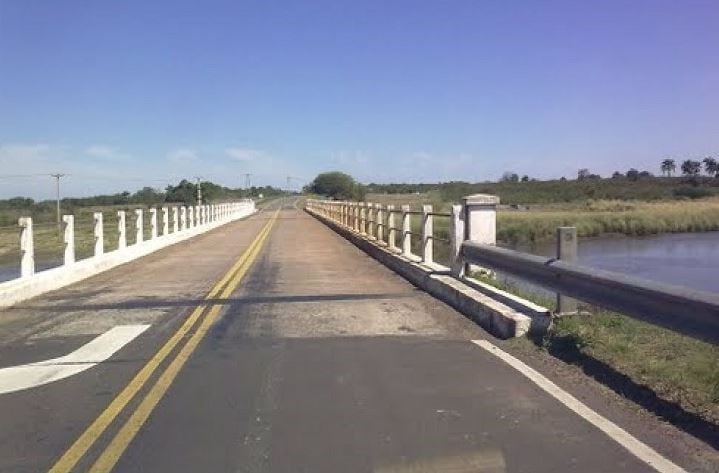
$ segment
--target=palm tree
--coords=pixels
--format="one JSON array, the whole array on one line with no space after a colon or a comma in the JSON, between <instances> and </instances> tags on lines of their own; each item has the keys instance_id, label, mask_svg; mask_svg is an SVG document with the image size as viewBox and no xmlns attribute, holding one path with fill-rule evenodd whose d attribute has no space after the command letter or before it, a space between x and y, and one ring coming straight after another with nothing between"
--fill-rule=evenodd
<instances>
[{"instance_id":1,"label":"palm tree","mask_svg":"<svg viewBox=\"0 0 719 473\"><path fill-rule=\"evenodd\" d=\"M689 159L682 162L681 169L683 173L687 178L694 186L698 186L698 177L700 173L701 169L701 162Z\"/></svg>"},{"instance_id":2,"label":"palm tree","mask_svg":"<svg viewBox=\"0 0 719 473\"><path fill-rule=\"evenodd\" d=\"M719 164L715 158L707 156L703 161L705 170L710 176L719 177Z\"/></svg>"},{"instance_id":3,"label":"palm tree","mask_svg":"<svg viewBox=\"0 0 719 473\"><path fill-rule=\"evenodd\" d=\"M667 158L662 161L661 166L662 173L667 175L667 177L671 177L671 173L675 171L676 170L676 166L675 161L674 159Z\"/></svg>"}]
</instances>

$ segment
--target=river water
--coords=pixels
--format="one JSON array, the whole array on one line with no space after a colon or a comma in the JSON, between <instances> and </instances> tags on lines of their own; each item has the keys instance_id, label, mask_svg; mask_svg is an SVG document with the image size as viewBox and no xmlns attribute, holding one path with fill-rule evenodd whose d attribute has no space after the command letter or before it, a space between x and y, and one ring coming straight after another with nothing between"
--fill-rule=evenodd
<instances>
[{"instance_id":1,"label":"river water","mask_svg":"<svg viewBox=\"0 0 719 473\"><path fill-rule=\"evenodd\" d=\"M636 276L648 279L710 292L719 293L719 232L705 232L703 233L685 233L667 234L643 237L610 236L579 239L578 250L578 264ZM516 249L544 256L555 256L555 246L551 241L529 247L525 246Z\"/></svg>"}]
</instances>

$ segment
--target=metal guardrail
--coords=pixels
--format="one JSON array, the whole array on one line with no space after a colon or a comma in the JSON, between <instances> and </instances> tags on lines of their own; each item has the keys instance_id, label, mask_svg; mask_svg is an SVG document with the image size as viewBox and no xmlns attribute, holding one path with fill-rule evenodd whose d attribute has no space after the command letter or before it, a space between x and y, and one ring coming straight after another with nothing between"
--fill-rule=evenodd
<instances>
[{"instance_id":1,"label":"metal guardrail","mask_svg":"<svg viewBox=\"0 0 719 473\"><path fill-rule=\"evenodd\" d=\"M651 281L623 274L581 266L554 259L537 256L466 240L461 246L461 257L465 262L492 268L518 277L588 303L626 314L689 336L719 345L719 295Z\"/></svg>"}]
</instances>

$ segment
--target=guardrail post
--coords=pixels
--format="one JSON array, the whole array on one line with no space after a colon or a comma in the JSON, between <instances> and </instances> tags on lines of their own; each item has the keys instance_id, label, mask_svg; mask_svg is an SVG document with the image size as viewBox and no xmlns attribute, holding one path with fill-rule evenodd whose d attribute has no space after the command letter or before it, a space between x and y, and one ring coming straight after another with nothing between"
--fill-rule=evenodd
<instances>
[{"instance_id":1,"label":"guardrail post","mask_svg":"<svg viewBox=\"0 0 719 473\"><path fill-rule=\"evenodd\" d=\"M193 208L190 206L191 207L187 207L186 220L186 227L189 228L194 228L196 225L195 221L194 216Z\"/></svg>"},{"instance_id":2,"label":"guardrail post","mask_svg":"<svg viewBox=\"0 0 719 473\"><path fill-rule=\"evenodd\" d=\"M360 209L360 234L362 235L366 235L366 209L364 201L359 203Z\"/></svg>"},{"instance_id":3,"label":"guardrail post","mask_svg":"<svg viewBox=\"0 0 719 473\"><path fill-rule=\"evenodd\" d=\"M353 224L353 229L355 232L359 232L359 205L356 201L352 204Z\"/></svg>"},{"instance_id":4,"label":"guardrail post","mask_svg":"<svg viewBox=\"0 0 719 473\"><path fill-rule=\"evenodd\" d=\"M452 275L458 278L463 276L465 267L461 255L461 246L464 239L465 232L464 225L464 214L462 205L453 205L451 208L451 215L449 228L450 250L450 266Z\"/></svg>"},{"instance_id":5,"label":"guardrail post","mask_svg":"<svg viewBox=\"0 0 719 473\"><path fill-rule=\"evenodd\" d=\"M384 242L384 234L385 224L383 206L380 204L376 204L376 221L377 219L376 228L376 239L379 241Z\"/></svg>"},{"instance_id":6,"label":"guardrail post","mask_svg":"<svg viewBox=\"0 0 719 473\"><path fill-rule=\"evenodd\" d=\"M169 234L169 212L167 207L162 207L162 235L165 236Z\"/></svg>"},{"instance_id":7,"label":"guardrail post","mask_svg":"<svg viewBox=\"0 0 719 473\"><path fill-rule=\"evenodd\" d=\"M20 234L21 269L21 278L32 276L35 272L34 244L33 231L33 221L31 217L20 217L17 224L21 227Z\"/></svg>"},{"instance_id":8,"label":"guardrail post","mask_svg":"<svg viewBox=\"0 0 719 473\"><path fill-rule=\"evenodd\" d=\"M410 205L402 205L401 209L402 211L402 255L407 256L411 255L411 222Z\"/></svg>"},{"instance_id":9,"label":"guardrail post","mask_svg":"<svg viewBox=\"0 0 719 473\"><path fill-rule=\"evenodd\" d=\"M175 207L172 207L172 223L173 233L177 233L179 230L179 209L177 206L173 206Z\"/></svg>"},{"instance_id":10,"label":"guardrail post","mask_svg":"<svg viewBox=\"0 0 719 473\"><path fill-rule=\"evenodd\" d=\"M104 252L104 238L103 215L101 212L93 212L94 226L94 256L96 257L101 256Z\"/></svg>"},{"instance_id":11,"label":"guardrail post","mask_svg":"<svg viewBox=\"0 0 719 473\"><path fill-rule=\"evenodd\" d=\"M570 263L576 262L578 250L577 232L576 227L558 227L556 235L556 255L557 259ZM578 304L576 300L557 293L557 304L556 311L558 315L563 315L576 314L578 309Z\"/></svg>"},{"instance_id":12,"label":"guardrail post","mask_svg":"<svg viewBox=\"0 0 719 473\"><path fill-rule=\"evenodd\" d=\"M144 239L143 228L143 209L135 209L135 215L136 237L135 244L142 243Z\"/></svg>"},{"instance_id":13,"label":"guardrail post","mask_svg":"<svg viewBox=\"0 0 719 473\"><path fill-rule=\"evenodd\" d=\"M151 239L156 239L158 234L157 217L157 209L155 208L151 208L150 210L149 208L150 215L151 237Z\"/></svg>"},{"instance_id":14,"label":"guardrail post","mask_svg":"<svg viewBox=\"0 0 719 473\"><path fill-rule=\"evenodd\" d=\"M180 231L184 231L184 230L188 229L187 222L187 214L189 209L191 213L191 208L188 209L186 206L181 206L180 209Z\"/></svg>"},{"instance_id":15,"label":"guardrail post","mask_svg":"<svg viewBox=\"0 0 719 473\"><path fill-rule=\"evenodd\" d=\"M423 205L422 240L422 261L425 263L433 263L433 217L432 213L433 209L432 205Z\"/></svg>"},{"instance_id":16,"label":"guardrail post","mask_svg":"<svg viewBox=\"0 0 719 473\"><path fill-rule=\"evenodd\" d=\"M397 249L396 242L396 234L394 205L388 203L387 208L387 223L388 245L389 249L393 251Z\"/></svg>"},{"instance_id":17,"label":"guardrail post","mask_svg":"<svg viewBox=\"0 0 719 473\"><path fill-rule=\"evenodd\" d=\"M63 238L64 248L64 265L69 265L75 262L75 252L74 229L74 215L63 215L62 219L64 224L64 234Z\"/></svg>"},{"instance_id":18,"label":"guardrail post","mask_svg":"<svg viewBox=\"0 0 719 473\"><path fill-rule=\"evenodd\" d=\"M126 211L118 211L117 213L118 245L118 250L124 249L127 245L126 230Z\"/></svg>"}]
</instances>

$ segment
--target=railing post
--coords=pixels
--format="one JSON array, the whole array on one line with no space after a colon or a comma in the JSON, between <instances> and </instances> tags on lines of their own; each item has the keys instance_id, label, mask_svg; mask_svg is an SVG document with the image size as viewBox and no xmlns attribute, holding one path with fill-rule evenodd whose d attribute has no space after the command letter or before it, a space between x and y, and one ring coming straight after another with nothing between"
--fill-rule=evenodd
<instances>
[{"instance_id":1,"label":"railing post","mask_svg":"<svg viewBox=\"0 0 719 473\"><path fill-rule=\"evenodd\" d=\"M162 235L164 236L168 235L169 231L169 212L167 207L162 207Z\"/></svg>"},{"instance_id":2,"label":"railing post","mask_svg":"<svg viewBox=\"0 0 719 473\"><path fill-rule=\"evenodd\" d=\"M376 240L383 242L384 240L384 231L385 227L383 206L380 204L376 204Z\"/></svg>"},{"instance_id":3,"label":"railing post","mask_svg":"<svg viewBox=\"0 0 719 473\"><path fill-rule=\"evenodd\" d=\"M177 233L179 230L179 209L177 206L173 206L172 209L172 223L173 233Z\"/></svg>"},{"instance_id":4,"label":"railing post","mask_svg":"<svg viewBox=\"0 0 719 473\"><path fill-rule=\"evenodd\" d=\"M451 208L451 214L449 230L450 248L450 266L452 275L458 278L463 276L465 267L461 255L461 246L464 240L465 233L464 224L464 214L462 205L453 205Z\"/></svg>"},{"instance_id":5,"label":"railing post","mask_svg":"<svg viewBox=\"0 0 719 473\"><path fill-rule=\"evenodd\" d=\"M94 226L94 256L96 257L101 256L104 252L104 238L103 215L101 212L93 212Z\"/></svg>"},{"instance_id":6,"label":"railing post","mask_svg":"<svg viewBox=\"0 0 719 473\"><path fill-rule=\"evenodd\" d=\"M410 205L402 205L401 209L402 211L402 254L405 256L409 256L411 253L411 222Z\"/></svg>"},{"instance_id":7,"label":"railing post","mask_svg":"<svg viewBox=\"0 0 719 473\"><path fill-rule=\"evenodd\" d=\"M194 217L194 213L192 207L190 206L191 207L187 207L186 216L186 227L189 228L194 228L196 225Z\"/></svg>"},{"instance_id":8,"label":"railing post","mask_svg":"<svg viewBox=\"0 0 719 473\"><path fill-rule=\"evenodd\" d=\"M135 217L136 237L135 244L142 243L144 239L143 228L143 209L135 209Z\"/></svg>"},{"instance_id":9,"label":"railing post","mask_svg":"<svg viewBox=\"0 0 719 473\"><path fill-rule=\"evenodd\" d=\"M201 223L201 219L200 206L194 206L195 222L195 226L200 226L202 222ZM189 207L188 210L192 211L193 207Z\"/></svg>"},{"instance_id":10,"label":"railing post","mask_svg":"<svg viewBox=\"0 0 719 473\"><path fill-rule=\"evenodd\" d=\"M185 206L181 206L180 209L180 231L183 231L187 229L187 214L188 208Z\"/></svg>"},{"instance_id":11,"label":"railing post","mask_svg":"<svg viewBox=\"0 0 719 473\"><path fill-rule=\"evenodd\" d=\"M359 203L360 207L360 234L362 235L366 235L366 231L367 229L366 224L367 220L366 213L366 203L362 202Z\"/></svg>"},{"instance_id":12,"label":"railing post","mask_svg":"<svg viewBox=\"0 0 719 473\"><path fill-rule=\"evenodd\" d=\"M423 205L422 237L422 261L425 263L433 263L433 218L432 213L433 209L432 205Z\"/></svg>"},{"instance_id":13,"label":"railing post","mask_svg":"<svg viewBox=\"0 0 719 473\"><path fill-rule=\"evenodd\" d=\"M150 210L149 208L150 215L151 237L151 239L156 239L158 235L157 216L157 209L155 208L151 208Z\"/></svg>"},{"instance_id":14,"label":"railing post","mask_svg":"<svg viewBox=\"0 0 719 473\"><path fill-rule=\"evenodd\" d=\"M576 227L558 227L556 235L556 255L557 259L570 263L574 263L577 258L578 249L577 232ZM557 305L556 310L557 314L562 315L576 314L578 309L578 304L576 300L557 293Z\"/></svg>"},{"instance_id":15,"label":"railing post","mask_svg":"<svg viewBox=\"0 0 719 473\"><path fill-rule=\"evenodd\" d=\"M388 203L387 208L387 219L388 245L389 249L394 251L397 247L396 242L396 237L395 214L395 206Z\"/></svg>"},{"instance_id":16,"label":"railing post","mask_svg":"<svg viewBox=\"0 0 719 473\"><path fill-rule=\"evenodd\" d=\"M20 217L17 224L21 227L20 234L21 269L21 277L23 278L32 276L35 272L34 244L33 231L33 221L31 217Z\"/></svg>"},{"instance_id":17,"label":"railing post","mask_svg":"<svg viewBox=\"0 0 719 473\"><path fill-rule=\"evenodd\" d=\"M127 244L126 231L126 211L118 211L117 213L118 221L117 219L118 231L118 250L122 250L122 249L126 248Z\"/></svg>"},{"instance_id":18,"label":"railing post","mask_svg":"<svg viewBox=\"0 0 719 473\"><path fill-rule=\"evenodd\" d=\"M373 203L367 203L368 224L367 225L368 228L367 231L369 238L375 238L375 211Z\"/></svg>"},{"instance_id":19,"label":"railing post","mask_svg":"<svg viewBox=\"0 0 719 473\"><path fill-rule=\"evenodd\" d=\"M74 215L63 215L62 219L64 224L64 235L63 239L64 245L64 265L69 265L75 262L75 251L74 228Z\"/></svg>"},{"instance_id":20,"label":"railing post","mask_svg":"<svg viewBox=\"0 0 719 473\"><path fill-rule=\"evenodd\" d=\"M354 201L352 205L353 217L353 229L355 232L359 232L359 203L355 202Z\"/></svg>"}]
</instances>

